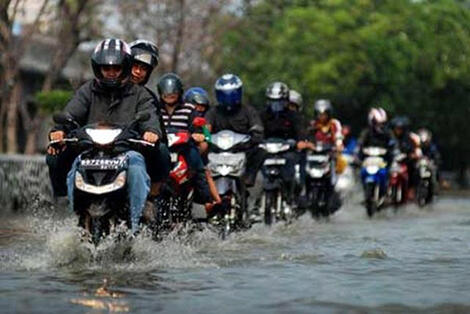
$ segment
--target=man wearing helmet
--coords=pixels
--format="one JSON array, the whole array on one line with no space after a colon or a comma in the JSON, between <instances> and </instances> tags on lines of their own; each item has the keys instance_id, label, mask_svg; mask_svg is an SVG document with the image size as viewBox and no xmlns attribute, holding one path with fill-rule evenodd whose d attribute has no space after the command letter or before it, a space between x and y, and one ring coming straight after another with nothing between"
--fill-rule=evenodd
<instances>
[{"instance_id":1,"label":"man wearing helmet","mask_svg":"<svg viewBox=\"0 0 470 314\"><path fill-rule=\"evenodd\" d=\"M64 113L82 126L87 124L105 121L111 123L126 124L134 120L138 114L146 112L150 115L149 120L138 122L138 128L144 140L155 144L162 136L160 125L152 101L152 97L145 89L130 82L130 76L132 64L131 50L125 41L117 39L106 39L97 45L91 57L91 62L95 78L87 82L80 87L64 109ZM150 187L150 179L146 170L144 157L136 151L128 151L127 155L129 164L128 186L130 205L131 226L133 232L137 231L143 209ZM49 146L47 162L50 168L50 174L56 196L61 196L65 194L64 183L65 179L64 170L72 168L68 173L67 180L69 203L73 204L73 190L75 171L77 160L71 165L76 156L64 147L65 151L61 152ZM62 141L65 137L66 127L62 125L56 125L49 135L51 140Z\"/></svg>"},{"instance_id":2,"label":"man wearing helmet","mask_svg":"<svg viewBox=\"0 0 470 314\"><path fill-rule=\"evenodd\" d=\"M392 134L386 124L388 120L386 111L382 108L371 108L368 114L368 128L364 129L361 133L358 140L355 152L360 161L363 159L363 155L362 148L369 146L381 147L387 149L387 153L385 157L388 166L390 166L393 159L393 155L396 147L396 142Z\"/></svg>"},{"instance_id":3,"label":"man wearing helmet","mask_svg":"<svg viewBox=\"0 0 470 314\"><path fill-rule=\"evenodd\" d=\"M315 119L310 122L309 132L312 136L313 142L319 142L328 143L336 146L337 151L341 152L343 148L343 138L341 124L338 120L333 118L333 108L330 101L326 99L320 99L315 102L314 107L314 115Z\"/></svg>"},{"instance_id":4,"label":"man wearing helmet","mask_svg":"<svg viewBox=\"0 0 470 314\"><path fill-rule=\"evenodd\" d=\"M418 179L416 171L416 161L422 156L422 152L420 146L420 139L418 135L410 131L410 119L406 116L397 116L391 120L391 126L398 148L400 152L407 156L403 162L407 165L409 181L409 186L407 196L408 199L413 199L415 194L415 188L417 184Z\"/></svg>"},{"instance_id":5,"label":"man wearing helmet","mask_svg":"<svg viewBox=\"0 0 470 314\"><path fill-rule=\"evenodd\" d=\"M195 110L195 106L189 103L184 102L183 97L183 83L179 76L174 73L165 73L159 80L157 84L157 88L160 101L160 111L167 131L172 129L181 130L185 130L191 132L196 143L204 140L204 136L195 129L192 122L196 116ZM183 152L190 169L194 172L195 186L197 194L197 201L200 203L209 203L211 199L207 181L205 174L205 169L203 161L196 145L193 145Z\"/></svg>"},{"instance_id":6,"label":"man wearing helmet","mask_svg":"<svg viewBox=\"0 0 470 314\"><path fill-rule=\"evenodd\" d=\"M289 98L288 109L295 112L301 113L303 110L303 99L301 94L295 90L290 89L289 92Z\"/></svg>"},{"instance_id":7,"label":"man wearing helmet","mask_svg":"<svg viewBox=\"0 0 470 314\"><path fill-rule=\"evenodd\" d=\"M433 140L433 136L431 131L426 128L420 128L417 132L420 139L422 154L428 158L433 162L437 182L441 184L442 187L447 188L449 187L449 183L445 180L441 178L439 168L442 163L442 158L439 150L436 144Z\"/></svg>"},{"instance_id":8,"label":"man wearing helmet","mask_svg":"<svg viewBox=\"0 0 470 314\"><path fill-rule=\"evenodd\" d=\"M206 90L200 87L192 87L185 92L183 96L184 102L194 105L194 111L193 130L194 128L193 138L197 143L205 166L206 166L205 172L207 181L209 186L209 190L213 200L213 203L206 204L206 211L209 216L215 214L215 211L211 210L214 208L214 204L220 204L222 201L210 171L207 167L208 161L208 153L209 143L211 139L211 134L207 122L203 119L210 107L210 103L209 96Z\"/></svg>"},{"instance_id":9,"label":"man wearing helmet","mask_svg":"<svg viewBox=\"0 0 470 314\"><path fill-rule=\"evenodd\" d=\"M242 88L243 84L239 77L233 74L225 74L218 79L215 84L215 90L218 106L211 108L205 116L212 132L217 132L226 129L239 133L247 134L251 134L251 140L246 145L248 162L245 177L245 182L248 187L252 187L254 185L257 173L263 163L265 154L263 150L257 146L263 139L264 129L260 118L256 110L252 107L242 103Z\"/></svg>"},{"instance_id":10,"label":"man wearing helmet","mask_svg":"<svg viewBox=\"0 0 470 314\"><path fill-rule=\"evenodd\" d=\"M263 122L265 133L265 138L278 138L286 140L294 140L298 149L302 149L306 147L304 140L306 135L301 130L302 126L299 114L295 111L289 109L290 92L287 85L282 82L274 82L268 86L265 93L266 101L266 109L261 116ZM300 162L300 154L294 151L290 151L283 156L287 159L286 165L283 169L283 176L288 184L291 192L289 195L294 196L295 182L295 165ZM294 200L288 200L289 203Z\"/></svg>"},{"instance_id":11,"label":"man wearing helmet","mask_svg":"<svg viewBox=\"0 0 470 314\"><path fill-rule=\"evenodd\" d=\"M131 51L133 59L130 78L133 83L145 87L148 92L152 95L154 101L154 105L157 110L160 126L164 125L163 120L160 114L158 99L156 95L150 89L145 86L149 79L151 74L158 64L159 58L159 54L157 46L149 40L136 40L130 44ZM153 150L151 156L146 156L147 168L151 177L152 184L151 185L150 197L152 198L158 195L162 182L167 178L170 171L170 157L168 149L166 145L167 141L166 132L162 126L162 138L158 146L158 149Z\"/></svg>"}]
</instances>

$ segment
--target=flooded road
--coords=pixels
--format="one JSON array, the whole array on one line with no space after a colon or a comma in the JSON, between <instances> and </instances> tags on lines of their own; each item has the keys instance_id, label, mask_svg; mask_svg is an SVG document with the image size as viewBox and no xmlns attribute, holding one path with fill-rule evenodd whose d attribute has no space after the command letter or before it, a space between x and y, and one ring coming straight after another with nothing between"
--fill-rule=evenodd
<instances>
[{"instance_id":1,"label":"flooded road","mask_svg":"<svg viewBox=\"0 0 470 314\"><path fill-rule=\"evenodd\" d=\"M470 313L470 199L458 198L442 198L430 207L423 210L411 205L397 211L387 210L371 220L366 217L364 208L357 204L347 204L327 222L315 222L307 215L290 225L279 224L270 228L258 224L246 232L232 235L228 240L222 241L210 230L193 233L155 243L143 234L130 243L104 242L96 251L79 241L74 218L40 213L26 217L3 217L0 226L0 313L105 313L109 312L222 313L415 313Z\"/></svg>"}]
</instances>

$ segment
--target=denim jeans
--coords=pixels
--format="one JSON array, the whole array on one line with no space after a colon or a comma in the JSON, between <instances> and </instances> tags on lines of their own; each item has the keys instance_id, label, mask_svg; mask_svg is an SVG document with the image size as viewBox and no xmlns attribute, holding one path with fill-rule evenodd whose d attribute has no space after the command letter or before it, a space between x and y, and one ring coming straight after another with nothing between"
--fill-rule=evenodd
<instances>
[{"instance_id":1,"label":"denim jeans","mask_svg":"<svg viewBox=\"0 0 470 314\"><path fill-rule=\"evenodd\" d=\"M127 180L127 189L130 206L130 216L131 228L133 233L137 231L139 227L139 224L150 188L150 178L147 172L144 157L139 153L135 151L129 151L125 154L128 159ZM67 186L69 203L69 207L73 212L74 197L75 175L78 165L79 160L76 158L67 176Z\"/></svg>"}]
</instances>

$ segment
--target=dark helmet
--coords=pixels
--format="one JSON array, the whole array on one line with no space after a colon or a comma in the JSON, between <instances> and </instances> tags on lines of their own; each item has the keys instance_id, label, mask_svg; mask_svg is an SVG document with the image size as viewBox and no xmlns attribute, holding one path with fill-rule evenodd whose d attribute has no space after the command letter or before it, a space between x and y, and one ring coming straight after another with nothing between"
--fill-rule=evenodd
<instances>
[{"instance_id":1,"label":"dark helmet","mask_svg":"<svg viewBox=\"0 0 470 314\"><path fill-rule=\"evenodd\" d=\"M328 114L329 117L331 117L333 112L333 108L331 103L330 100L324 99L318 99L314 104L314 116L317 117L321 114L324 113Z\"/></svg>"},{"instance_id":2,"label":"dark helmet","mask_svg":"<svg viewBox=\"0 0 470 314\"><path fill-rule=\"evenodd\" d=\"M216 82L214 87L217 101L219 106L223 110L227 112L232 112L237 110L241 106L242 96L242 88L243 84L239 77L233 74L223 74Z\"/></svg>"},{"instance_id":3,"label":"dark helmet","mask_svg":"<svg viewBox=\"0 0 470 314\"><path fill-rule=\"evenodd\" d=\"M181 80L179 76L174 73L165 73L159 80L157 86L158 92L161 98L165 95L173 94L177 94L181 99L183 92L183 85Z\"/></svg>"},{"instance_id":4,"label":"dark helmet","mask_svg":"<svg viewBox=\"0 0 470 314\"><path fill-rule=\"evenodd\" d=\"M209 95L208 95L207 91L200 87L193 87L189 89L184 93L183 99L186 103L190 103L194 105L200 105L204 106L208 108L210 105Z\"/></svg>"},{"instance_id":5,"label":"dark helmet","mask_svg":"<svg viewBox=\"0 0 470 314\"><path fill-rule=\"evenodd\" d=\"M267 105L269 109L273 112L280 112L284 110L286 105L288 104L289 92L288 86L282 82L274 82L269 85L266 89L265 95L267 99Z\"/></svg>"},{"instance_id":6,"label":"dark helmet","mask_svg":"<svg viewBox=\"0 0 470 314\"><path fill-rule=\"evenodd\" d=\"M97 45L91 57L91 62L95 77L99 81L102 86L114 88L122 86L123 82L128 78L131 72L132 60L131 51L127 43L119 39L110 38L104 40ZM122 73L118 78L112 79L105 79L101 71L101 67L105 65L116 65L122 67Z\"/></svg>"},{"instance_id":7,"label":"dark helmet","mask_svg":"<svg viewBox=\"0 0 470 314\"><path fill-rule=\"evenodd\" d=\"M297 106L299 112L301 112L303 108L303 100L302 95L298 92L294 90L290 90L289 93L289 103L293 104Z\"/></svg>"},{"instance_id":8,"label":"dark helmet","mask_svg":"<svg viewBox=\"0 0 470 314\"><path fill-rule=\"evenodd\" d=\"M150 69L145 80L142 84L146 84L154 68L158 65L159 59L159 52L158 48L155 44L150 41L146 40L136 40L130 44L131 51L134 62L138 62L147 65Z\"/></svg>"},{"instance_id":9,"label":"dark helmet","mask_svg":"<svg viewBox=\"0 0 470 314\"><path fill-rule=\"evenodd\" d=\"M410 121L408 117L406 116L397 116L391 120L391 126L393 129L398 128L403 129L401 130L406 131L408 130L410 125Z\"/></svg>"}]
</instances>

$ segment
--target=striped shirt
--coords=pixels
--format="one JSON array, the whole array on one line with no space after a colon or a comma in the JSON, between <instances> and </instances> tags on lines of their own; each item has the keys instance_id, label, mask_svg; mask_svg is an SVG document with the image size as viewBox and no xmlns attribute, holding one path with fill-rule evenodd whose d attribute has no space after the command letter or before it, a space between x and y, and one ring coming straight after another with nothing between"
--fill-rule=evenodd
<instances>
[{"instance_id":1,"label":"striped shirt","mask_svg":"<svg viewBox=\"0 0 470 314\"><path fill-rule=\"evenodd\" d=\"M190 131L194 115L193 110L194 112L195 106L188 103L183 104L177 104L176 107L171 115L168 113L164 105L160 108L161 115L166 129L167 131L171 129L182 130L186 130Z\"/></svg>"}]
</instances>

